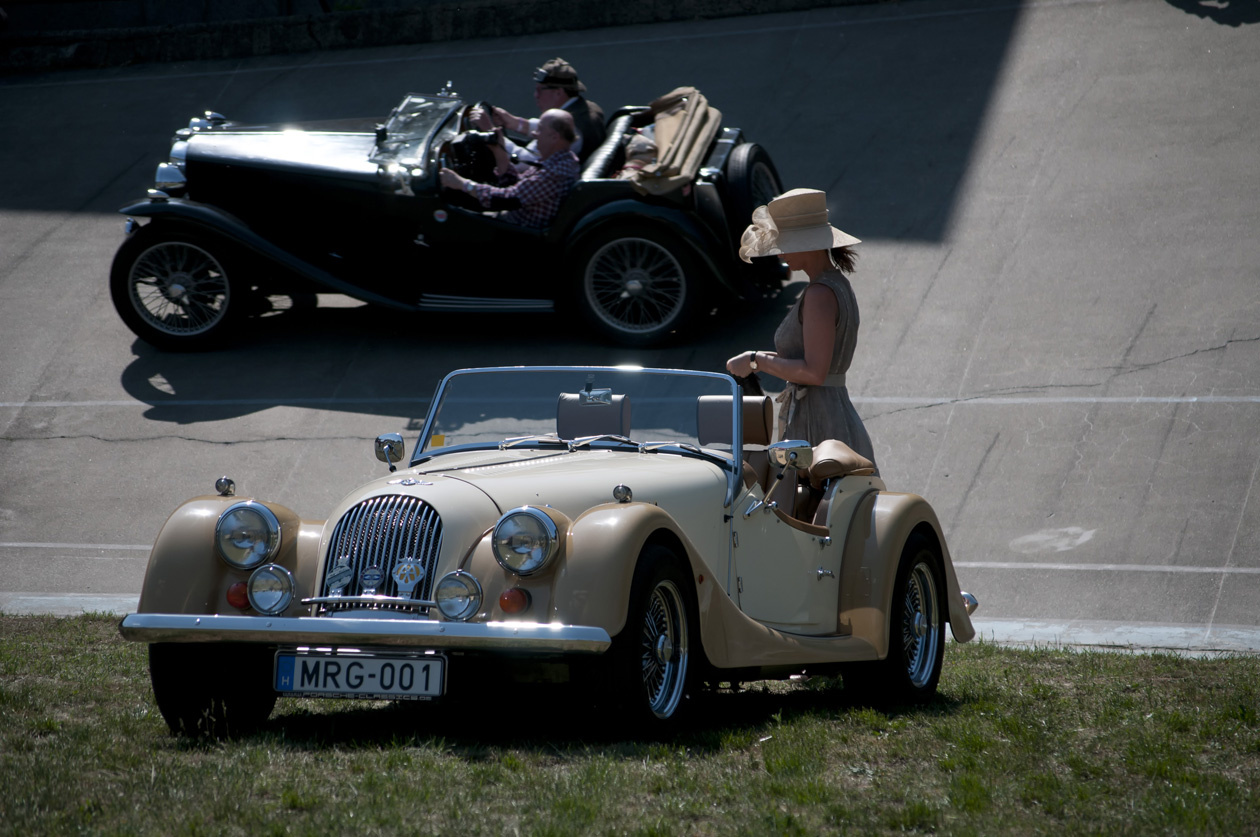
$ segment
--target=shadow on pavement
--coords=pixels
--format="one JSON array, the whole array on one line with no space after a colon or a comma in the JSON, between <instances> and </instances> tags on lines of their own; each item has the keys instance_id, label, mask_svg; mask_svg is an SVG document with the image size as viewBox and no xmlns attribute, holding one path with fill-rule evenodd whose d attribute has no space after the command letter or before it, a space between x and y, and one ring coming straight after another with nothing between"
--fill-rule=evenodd
<instances>
[{"instance_id":1,"label":"shadow on pavement","mask_svg":"<svg viewBox=\"0 0 1260 837\"><path fill-rule=\"evenodd\" d=\"M633 365L724 371L726 360L742 346L770 346L775 328L805 286L799 282L786 285L780 293L753 304L729 300L703 314L670 345L652 349L634 349L598 343L581 324L562 314L486 314L461 316L404 313L372 306L297 308L247 320L231 343L221 350L191 353L162 353L137 338L131 345L134 358L121 373L120 384L130 396L151 406L144 414L146 420L184 425L226 420L281 406L293 406L393 416L423 416L436 385L450 370L471 366L562 365Z\"/></svg>"},{"instance_id":2,"label":"shadow on pavement","mask_svg":"<svg viewBox=\"0 0 1260 837\"><path fill-rule=\"evenodd\" d=\"M1219 24L1235 27L1250 24L1260 23L1260 0L1165 0L1172 6L1195 16L1213 21Z\"/></svg>"}]
</instances>

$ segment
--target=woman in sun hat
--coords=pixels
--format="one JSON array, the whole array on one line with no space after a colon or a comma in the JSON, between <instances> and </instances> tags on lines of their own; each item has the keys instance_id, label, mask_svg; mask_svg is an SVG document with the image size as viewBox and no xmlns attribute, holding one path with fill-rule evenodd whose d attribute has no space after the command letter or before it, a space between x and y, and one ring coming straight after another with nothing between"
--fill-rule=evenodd
<instances>
[{"instance_id":1,"label":"woman in sun hat","mask_svg":"<svg viewBox=\"0 0 1260 837\"><path fill-rule=\"evenodd\" d=\"M858 304L846 274L853 270L858 239L830 225L825 192L812 189L792 189L753 211L752 222L741 237L740 256L747 263L754 257L778 255L792 271L804 271L810 279L808 286L775 332L775 351L749 350L727 360L727 370L740 377L761 370L788 382L779 400L778 439L804 439L814 446L827 439L839 439L860 455L874 462L871 440L849 396L844 379L855 351L859 322Z\"/></svg>"}]
</instances>

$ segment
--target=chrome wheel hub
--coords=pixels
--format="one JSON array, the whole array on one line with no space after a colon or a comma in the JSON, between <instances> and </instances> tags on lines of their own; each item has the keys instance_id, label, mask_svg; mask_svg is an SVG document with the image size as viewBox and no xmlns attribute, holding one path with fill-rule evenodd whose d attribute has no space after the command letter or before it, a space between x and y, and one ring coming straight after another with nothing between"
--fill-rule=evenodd
<instances>
[{"instance_id":1,"label":"chrome wheel hub","mask_svg":"<svg viewBox=\"0 0 1260 837\"><path fill-rule=\"evenodd\" d=\"M667 664L672 661L673 653L673 645L672 640L667 636L663 635L657 638L655 650L656 659L661 664Z\"/></svg>"},{"instance_id":2,"label":"chrome wheel hub","mask_svg":"<svg viewBox=\"0 0 1260 837\"><path fill-rule=\"evenodd\" d=\"M190 277L182 273L172 276L168 281L165 290L166 296L171 300L180 304L184 304L188 302L189 293Z\"/></svg>"},{"instance_id":3,"label":"chrome wheel hub","mask_svg":"<svg viewBox=\"0 0 1260 837\"><path fill-rule=\"evenodd\" d=\"M622 298L642 296L645 292L650 283L651 278L641 270L634 270L627 274L624 282Z\"/></svg>"}]
</instances>

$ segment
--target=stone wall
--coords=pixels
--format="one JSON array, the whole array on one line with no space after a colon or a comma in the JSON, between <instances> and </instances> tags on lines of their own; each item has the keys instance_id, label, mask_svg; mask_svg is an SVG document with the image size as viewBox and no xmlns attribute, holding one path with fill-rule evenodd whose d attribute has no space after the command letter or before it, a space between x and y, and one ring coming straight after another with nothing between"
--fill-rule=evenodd
<instances>
[{"instance_id":1,"label":"stone wall","mask_svg":"<svg viewBox=\"0 0 1260 837\"><path fill-rule=\"evenodd\" d=\"M142 63L235 58L275 54L533 34L565 30L794 11L830 6L851 5L875 0L357 0L199 0L93 0L0 0L8 19L0 35L0 73L119 66Z\"/></svg>"}]
</instances>

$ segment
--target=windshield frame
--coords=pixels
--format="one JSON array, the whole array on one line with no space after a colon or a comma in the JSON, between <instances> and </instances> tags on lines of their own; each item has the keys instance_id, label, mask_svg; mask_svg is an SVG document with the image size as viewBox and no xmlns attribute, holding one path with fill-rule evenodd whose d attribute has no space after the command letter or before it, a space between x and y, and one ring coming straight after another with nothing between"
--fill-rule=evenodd
<instances>
[{"instance_id":1,"label":"windshield frame","mask_svg":"<svg viewBox=\"0 0 1260 837\"><path fill-rule=\"evenodd\" d=\"M434 94L408 93L381 125L381 131L369 156L369 161L382 167L395 166L410 169L425 170L431 156L429 152L434 138L451 118L460 114L466 103L459 97L440 93ZM434 119L419 119L421 107L432 106ZM414 153L407 156L409 150Z\"/></svg>"},{"instance_id":2,"label":"windshield frame","mask_svg":"<svg viewBox=\"0 0 1260 837\"><path fill-rule=\"evenodd\" d=\"M733 504L742 480L742 449L743 429L742 390L738 382L729 374L693 370L628 366L502 366L466 368L453 371L444 376L430 402L423 427L414 447L409 462L409 468L459 449L472 449L465 445L458 445L449 450L424 451L425 440L430 438L439 408L452 382L462 377L492 373L554 373L595 374L603 373L634 374L649 376L696 377L729 383L732 400L732 413L733 431L730 460L720 457L720 465L726 474L727 486L724 507L729 507Z\"/></svg>"}]
</instances>

